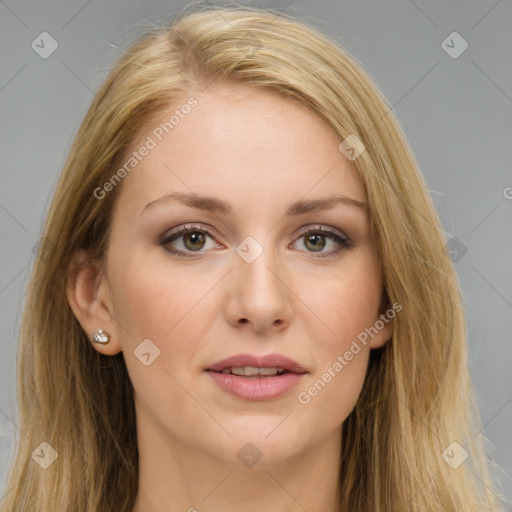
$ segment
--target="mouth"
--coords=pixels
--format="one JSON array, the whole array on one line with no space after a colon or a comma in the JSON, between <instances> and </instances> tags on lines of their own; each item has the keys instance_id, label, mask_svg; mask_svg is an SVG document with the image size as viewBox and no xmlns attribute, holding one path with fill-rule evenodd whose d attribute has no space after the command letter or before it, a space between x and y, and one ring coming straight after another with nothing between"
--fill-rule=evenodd
<instances>
[{"instance_id":1,"label":"mouth","mask_svg":"<svg viewBox=\"0 0 512 512\"><path fill-rule=\"evenodd\" d=\"M306 369L296 361L280 354L268 354L264 356L258 356L250 354L239 354L211 364L206 370L222 373L230 373L238 376L245 377L270 376L279 375L287 372L300 374L307 373Z\"/></svg>"},{"instance_id":2,"label":"mouth","mask_svg":"<svg viewBox=\"0 0 512 512\"><path fill-rule=\"evenodd\" d=\"M290 373L289 370L279 367L259 367L246 366L242 367L233 367L224 369L220 372L216 372L218 373L235 375L241 377L253 379L256 378L260 378L271 377L281 375L285 373Z\"/></svg>"},{"instance_id":3,"label":"mouth","mask_svg":"<svg viewBox=\"0 0 512 512\"><path fill-rule=\"evenodd\" d=\"M241 354L220 361L209 366L205 370L222 390L232 395L251 401L261 401L276 398L286 393L296 386L308 372L305 368L292 359L276 354L259 357L248 354Z\"/></svg>"}]
</instances>

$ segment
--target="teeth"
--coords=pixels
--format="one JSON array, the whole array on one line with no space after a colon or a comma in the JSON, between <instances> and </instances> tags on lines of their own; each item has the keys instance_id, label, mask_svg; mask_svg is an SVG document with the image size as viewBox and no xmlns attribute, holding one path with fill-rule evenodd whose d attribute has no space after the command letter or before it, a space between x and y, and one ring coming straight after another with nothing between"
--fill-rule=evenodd
<instances>
[{"instance_id":1,"label":"teeth","mask_svg":"<svg viewBox=\"0 0 512 512\"><path fill-rule=\"evenodd\" d=\"M234 375L241 376L255 376L260 375L265 376L278 375L276 374L281 373L285 370L280 367L265 368L261 368L248 366L238 367L229 368L222 370L222 373L230 373Z\"/></svg>"},{"instance_id":2,"label":"teeth","mask_svg":"<svg viewBox=\"0 0 512 512\"><path fill-rule=\"evenodd\" d=\"M235 375L242 376L270 375L277 374L277 368L262 368L247 366L243 367L235 367L231 369L231 373Z\"/></svg>"},{"instance_id":3,"label":"teeth","mask_svg":"<svg viewBox=\"0 0 512 512\"><path fill-rule=\"evenodd\" d=\"M276 367L272 367L274 368L260 368L259 370L259 374L262 375L276 375L279 371L280 370Z\"/></svg>"}]
</instances>

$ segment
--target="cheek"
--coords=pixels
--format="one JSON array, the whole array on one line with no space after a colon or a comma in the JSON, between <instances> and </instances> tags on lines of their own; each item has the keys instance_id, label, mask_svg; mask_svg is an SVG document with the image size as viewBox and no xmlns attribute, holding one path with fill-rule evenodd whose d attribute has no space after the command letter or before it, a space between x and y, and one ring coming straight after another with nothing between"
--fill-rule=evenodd
<instances>
[{"instance_id":1,"label":"cheek","mask_svg":"<svg viewBox=\"0 0 512 512\"><path fill-rule=\"evenodd\" d=\"M156 344L165 338L174 337L174 333L180 330L181 325L201 297L206 294L211 285L206 281L190 282L190 273L176 271L175 267L162 265L160 260L151 259L142 254L133 254L122 259L112 272L113 292L113 301L116 306L115 313L133 340L147 338L154 339Z\"/></svg>"},{"instance_id":2,"label":"cheek","mask_svg":"<svg viewBox=\"0 0 512 512\"><path fill-rule=\"evenodd\" d=\"M143 254L133 253L111 264L112 299L115 306L116 319L122 327L118 331L128 371L141 407L153 411L165 410L164 403L185 412L192 409L195 415L199 414L193 401L180 384L185 381L191 360L209 326L198 320L207 318L201 300L212 286L208 279L190 282L190 273L170 271L170 267L154 261ZM149 364L144 364L143 355L149 352Z\"/></svg>"},{"instance_id":3,"label":"cheek","mask_svg":"<svg viewBox=\"0 0 512 512\"><path fill-rule=\"evenodd\" d=\"M207 339L211 324L218 316L220 306L215 293L215 285L220 276L209 270L199 272L191 266L181 271L176 264L172 265L158 251L146 252L133 251L117 261L111 268L112 298L115 305L116 320L123 326L119 330L121 344L127 365L131 371L133 379L143 386L151 387L151 382L162 383L162 379L169 381L171 388L167 387L169 392L176 383L169 374L174 375L182 381L187 377L196 354L200 352L201 341ZM156 346L158 355L150 367L152 371L139 378L141 363L133 356L143 341L148 339ZM157 368L162 372L156 377ZM151 375L151 379L147 379L145 375Z\"/></svg>"},{"instance_id":4,"label":"cheek","mask_svg":"<svg viewBox=\"0 0 512 512\"><path fill-rule=\"evenodd\" d=\"M343 267L336 271L328 272L315 279L315 285L307 293L307 303L317 315L325 327L323 336L324 346L329 353L347 350L353 340L363 331L374 324L377 319L381 298L382 284L377 262L371 251L361 251L345 261Z\"/></svg>"},{"instance_id":5,"label":"cheek","mask_svg":"<svg viewBox=\"0 0 512 512\"><path fill-rule=\"evenodd\" d=\"M336 334L329 333L323 340L317 338L318 343L315 349L315 370L306 383L298 390L297 399L303 414L315 416L320 413L323 418L322 432L333 430L341 425L353 409L359 397L365 380L370 350L369 344L361 341L364 330L375 322L373 311L377 311L379 295L373 294L370 290L365 294L360 289L358 294L343 294L343 288L336 286L336 293L340 294L335 303L337 312L325 317L325 322ZM345 291L351 290L349 286Z\"/></svg>"},{"instance_id":6,"label":"cheek","mask_svg":"<svg viewBox=\"0 0 512 512\"><path fill-rule=\"evenodd\" d=\"M315 359L317 363L314 374L299 391L297 399L306 414L309 409L330 411L325 417L326 428L334 428L343 422L352 410L356 403L364 383L370 351L368 338L365 330L373 326L378 318L382 284L376 260L371 253L360 252L355 258L346 261L343 271L331 273L316 281L318 285L315 292L308 295L308 304L314 311L318 311L322 323L327 329L322 329L323 335L310 333L310 338L318 341L315 345Z\"/></svg>"}]
</instances>

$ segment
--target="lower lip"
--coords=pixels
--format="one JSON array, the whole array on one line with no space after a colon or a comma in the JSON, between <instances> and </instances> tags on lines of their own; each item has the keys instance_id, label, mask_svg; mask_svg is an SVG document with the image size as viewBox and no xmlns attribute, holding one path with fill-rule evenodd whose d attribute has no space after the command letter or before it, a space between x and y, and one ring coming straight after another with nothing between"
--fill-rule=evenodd
<instances>
[{"instance_id":1,"label":"lower lip","mask_svg":"<svg viewBox=\"0 0 512 512\"><path fill-rule=\"evenodd\" d=\"M260 401L269 400L281 396L290 390L298 384L305 374L300 374L289 372L276 376L242 377L230 374L216 372L208 370L207 372L218 386L225 391L240 398L253 401Z\"/></svg>"}]
</instances>

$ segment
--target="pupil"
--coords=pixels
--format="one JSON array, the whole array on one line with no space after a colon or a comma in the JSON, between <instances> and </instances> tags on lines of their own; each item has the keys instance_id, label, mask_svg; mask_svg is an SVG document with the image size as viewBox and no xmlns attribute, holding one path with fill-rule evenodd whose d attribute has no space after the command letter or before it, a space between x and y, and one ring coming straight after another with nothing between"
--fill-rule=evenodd
<instances>
[{"instance_id":1,"label":"pupil","mask_svg":"<svg viewBox=\"0 0 512 512\"><path fill-rule=\"evenodd\" d=\"M185 234L184 241L186 246L190 249L200 249L204 243L204 236L203 234L198 232L193 232L195 233L190 233L186 235ZM196 239L191 243L193 244L186 243L191 239Z\"/></svg>"},{"instance_id":2,"label":"pupil","mask_svg":"<svg viewBox=\"0 0 512 512\"><path fill-rule=\"evenodd\" d=\"M317 244L313 245L313 248L315 251L323 249L324 246L325 248L325 242L324 235L316 234L312 235L309 235L307 238L308 243L311 240L315 238L316 242L323 240L323 243L319 245ZM309 244L307 243L306 243L307 246Z\"/></svg>"}]
</instances>

